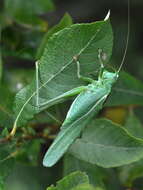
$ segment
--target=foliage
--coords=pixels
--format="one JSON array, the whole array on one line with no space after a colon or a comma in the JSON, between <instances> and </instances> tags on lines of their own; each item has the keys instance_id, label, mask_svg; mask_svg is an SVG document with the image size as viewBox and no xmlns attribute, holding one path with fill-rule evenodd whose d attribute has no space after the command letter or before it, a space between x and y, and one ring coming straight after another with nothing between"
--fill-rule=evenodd
<instances>
[{"instance_id":1,"label":"foliage","mask_svg":"<svg viewBox=\"0 0 143 190\"><path fill-rule=\"evenodd\" d=\"M113 123L109 121L104 119L99 119L101 120L97 120L92 125L83 132L82 137L73 144L70 151L74 155L78 158L93 164L96 164L103 167L113 167L131 163L137 161L141 158L142 158L142 148L143 144L142 140L134 138L125 130L120 126L116 125Z\"/></svg>"},{"instance_id":2,"label":"foliage","mask_svg":"<svg viewBox=\"0 0 143 190\"><path fill-rule=\"evenodd\" d=\"M98 99L99 93L96 93L97 98L94 111L88 107L84 107L86 103L91 101L90 96L86 94L87 82L78 77L76 61L78 60L80 64L80 74L95 81L99 80L102 73L100 61L103 61L105 71L115 72L112 68L117 67L110 62L112 51L114 52L112 27L109 18L99 21L88 23L73 24L71 16L67 13L62 17L58 24L51 26L50 21L47 22L47 13L54 10L55 6L52 0L25 0L23 5L23 0L13 0L12 4L10 0L3 0L0 15L0 40L1 44L0 51L0 190L18 189L53 190L104 190L130 188L135 188L142 185L139 180L143 178L143 139L142 116L141 117L143 102L143 82L131 74L127 71L120 71L118 80L112 87L111 93L105 98ZM42 160L48 148L49 151L46 158L51 164L44 164L48 166L54 165L56 161L60 161L51 169L41 166ZM83 88L87 98L76 104L76 98ZM19 180L22 172L22 184L18 183L13 180L13 176L18 170L18 174L15 178ZM83 106L82 112L83 116L91 110L91 114L79 119L80 106ZM101 58L98 50L102 50ZM49 150L49 148L53 140L54 142ZM63 155L63 161L59 160ZM30 181L27 186L26 180ZM36 60L36 68L34 64Z\"/></svg>"},{"instance_id":3,"label":"foliage","mask_svg":"<svg viewBox=\"0 0 143 190\"><path fill-rule=\"evenodd\" d=\"M36 77L32 82L32 83L23 89L17 94L15 104L16 104L15 109L16 117L22 108L23 110L21 114L18 119L19 125L23 124L33 117L33 115L43 110L56 103L63 101L64 99L60 97L64 93L84 84L82 81L77 78L76 69L76 65L74 62L73 58L76 54L80 56L80 61L83 65L82 67L84 75L87 75L93 71L97 71L99 65L96 66L94 70L93 69L94 65L97 61L98 48L104 49L104 50L108 54L108 61L111 53L112 43L112 33L110 25L108 21L103 21L95 23L87 24L76 24L57 33L50 38L46 46L43 54L38 62L39 64L39 79L40 77L39 86L39 95L40 103L48 102L46 105L38 109L36 105L36 96L37 98L36 89ZM88 58L93 65L86 64ZM104 42L105 44L108 38L108 43L105 47ZM94 50L91 48L97 45ZM109 31L105 33L105 29ZM86 55L89 54L90 58ZM84 39L81 42L81 38Z\"/></svg>"},{"instance_id":4,"label":"foliage","mask_svg":"<svg viewBox=\"0 0 143 190\"><path fill-rule=\"evenodd\" d=\"M60 190L64 189L75 190L94 190L94 188L93 187L89 185L89 181L87 176L83 173L79 172L74 172L76 173L73 173L67 176L58 182L56 187L52 186L46 189L49 190Z\"/></svg>"},{"instance_id":5,"label":"foliage","mask_svg":"<svg viewBox=\"0 0 143 190\"><path fill-rule=\"evenodd\" d=\"M3 8L0 14L0 18L2 31L2 40L1 40L3 44L2 49L3 55L8 56L14 56L20 58L28 59L31 60L35 59L36 51L39 45L42 38L44 31L45 33L48 29L48 23L43 19L42 15L47 12L50 11L54 10L54 5L52 1L53 0L42 0L30 1L26 0L23 7L23 1L21 0L14 0L12 4L10 0L4 0L3 3Z\"/></svg>"},{"instance_id":6,"label":"foliage","mask_svg":"<svg viewBox=\"0 0 143 190\"><path fill-rule=\"evenodd\" d=\"M31 1L26 0L23 7L23 1L21 0L14 0L12 4L10 0L5 0L4 3L4 12L5 10L10 18L11 19L27 27L32 27L32 25L38 29L39 26L41 26L41 29L44 23L41 19L36 16L37 15L43 14L43 13L48 11L53 10L54 7L52 1L50 0L44 1L46 0L39 1L41 0ZM38 28L37 26L38 24Z\"/></svg>"}]
</instances>

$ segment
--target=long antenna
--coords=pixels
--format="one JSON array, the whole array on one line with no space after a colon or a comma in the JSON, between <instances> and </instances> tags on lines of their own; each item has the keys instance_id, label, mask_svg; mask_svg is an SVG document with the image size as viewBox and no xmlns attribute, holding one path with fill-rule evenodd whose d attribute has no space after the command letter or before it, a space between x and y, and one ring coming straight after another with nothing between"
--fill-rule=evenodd
<instances>
[{"instance_id":1,"label":"long antenna","mask_svg":"<svg viewBox=\"0 0 143 190\"><path fill-rule=\"evenodd\" d=\"M117 72L118 73L119 73L124 63L127 52L129 42L130 30L130 0L128 0L128 22L127 33L126 44L124 54L122 60L122 61Z\"/></svg>"}]
</instances>

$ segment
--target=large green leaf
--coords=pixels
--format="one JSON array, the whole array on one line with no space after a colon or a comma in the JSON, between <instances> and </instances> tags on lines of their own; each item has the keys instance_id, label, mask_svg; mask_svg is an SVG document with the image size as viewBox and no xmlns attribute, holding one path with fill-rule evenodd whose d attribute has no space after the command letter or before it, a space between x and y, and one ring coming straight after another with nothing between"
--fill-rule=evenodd
<instances>
[{"instance_id":1,"label":"large green leaf","mask_svg":"<svg viewBox=\"0 0 143 190\"><path fill-rule=\"evenodd\" d=\"M56 187L52 186L46 189L49 190L94 190L94 189L89 183L88 176L84 173L78 171L78 172L71 173L71 174L65 177L61 180L58 183L57 181L57 185Z\"/></svg>"},{"instance_id":2,"label":"large green leaf","mask_svg":"<svg viewBox=\"0 0 143 190\"><path fill-rule=\"evenodd\" d=\"M37 52L37 56L36 56L38 60L42 55L44 50L44 49L47 43L49 38L55 33L71 25L72 23L72 19L68 13L66 13L59 23L53 27L49 29L47 33L45 34L39 47Z\"/></svg>"},{"instance_id":3,"label":"large green leaf","mask_svg":"<svg viewBox=\"0 0 143 190\"><path fill-rule=\"evenodd\" d=\"M127 73L123 72L121 72L119 78L117 82L113 88L113 90L107 101L106 106L110 106L127 105L143 105L143 84L142 82L138 80L134 77Z\"/></svg>"},{"instance_id":4,"label":"large green leaf","mask_svg":"<svg viewBox=\"0 0 143 190\"><path fill-rule=\"evenodd\" d=\"M39 62L39 104L43 103L47 101L54 101L39 109L36 105L36 96L37 98L36 89L36 83L35 78L32 83L25 88L20 91L16 96L15 105L15 114L17 118L18 125L21 125L27 122L27 120L32 119L33 115L52 105L67 99L60 99L55 101L52 99L56 98L66 92L82 85L86 83L81 80L77 78L77 67L73 57L79 54L79 60L81 64L81 71L84 75L88 76L92 73L97 72L100 66L98 58L98 48L102 49L107 55L107 62L109 59L111 54L112 48L112 31L111 26L109 20L105 20L107 21L96 22L89 24L76 24L64 29L59 32L54 34L48 41L43 54Z\"/></svg>"},{"instance_id":5,"label":"large green leaf","mask_svg":"<svg viewBox=\"0 0 143 190\"><path fill-rule=\"evenodd\" d=\"M118 125L108 120L103 119L99 119L92 123L93 124L84 130L86 131L84 131L81 139L77 139L73 145L71 146L70 151L75 157L93 164L96 164L105 168L119 166L131 163L140 160L143 156L143 141L139 139L135 138L128 133L125 129Z\"/></svg>"},{"instance_id":6,"label":"large green leaf","mask_svg":"<svg viewBox=\"0 0 143 190\"><path fill-rule=\"evenodd\" d=\"M54 9L54 4L53 6L52 0L25 0L23 3L23 0L13 0L12 4L11 1L12 0L6 0L4 1L5 5L5 10L9 15L13 19L20 24L24 24L27 27L34 27L41 30L41 29L46 26L42 26L45 25L45 22L43 21L38 17L36 16L42 14L48 11L50 11Z\"/></svg>"}]
</instances>

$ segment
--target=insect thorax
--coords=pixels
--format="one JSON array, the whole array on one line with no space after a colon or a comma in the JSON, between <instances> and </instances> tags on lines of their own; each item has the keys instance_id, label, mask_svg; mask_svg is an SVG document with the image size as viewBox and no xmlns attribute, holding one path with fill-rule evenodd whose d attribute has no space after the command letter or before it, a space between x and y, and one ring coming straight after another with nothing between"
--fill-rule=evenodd
<instances>
[{"instance_id":1,"label":"insect thorax","mask_svg":"<svg viewBox=\"0 0 143 190\"><path fill-rule=\"evenodd\" d=\"M105 71L101 74L103 75L99 77L98 80L96 80L92 83L88 85L88 91L91 92L96 92L100 89L104 89L108 94L108 90L110 93L113 84L117 81L118 77L118 73L108 72L110 71Z\"/></svg>"},{"instance_id":2,"label":"insect thorax","mask_svg":"<svg viewBox=\"0 0 143 190\"><path fill-rule=\"evenodd\" d=\"M113 84L117 81L118 77L118 73L117 72L115 73L107 71L104 71L101 78L98 79L104 81L104 83L108 83L112 85Z\"/></svg>"}]
</instances>

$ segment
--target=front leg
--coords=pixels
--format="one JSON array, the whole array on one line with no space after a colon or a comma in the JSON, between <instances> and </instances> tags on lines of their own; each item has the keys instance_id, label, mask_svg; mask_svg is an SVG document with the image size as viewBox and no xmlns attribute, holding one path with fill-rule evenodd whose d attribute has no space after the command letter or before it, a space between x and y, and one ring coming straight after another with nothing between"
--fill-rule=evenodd
<instances>
[{"instance_id":1,"label":"front leg","mask_svg":"<svg viewBox=\"0 0 143 190\"><path fill-rule=\"evenodd\" d=\"M58 96L57 97L50 100L46 101L43 103L39 103L39 88L40 90L39 83L39 63L37 60L35 64L36 66L36 106L39 108L43 108L44 110L44 107L48 107L54 104L55 103L61 102L60 101L72 96L74 96L78 94L87 89L87 88L88 87L84 86L77 87ZM85 78L80 76L80 71L78 69L77 74L78 72L78 77ZM87 82L87 79L86 80ZM90 80L91 82L91 79ZM88 81L89 83L89 80Z\"/></svg>"},{"instance_id":2,"label":"front leg","mask_svg":"<svg viewBox=\"0 0 143 190\"><path fill-rule=\"evenodd\" d=\"M78 78L83 80L84 81L91 83L95 82L94 81L93 79L86 77L82 76L80 73L80 63L77 56L74 56L73 59L76 63L77 65L77 74Z\"/></svg>"}]
</instances>

